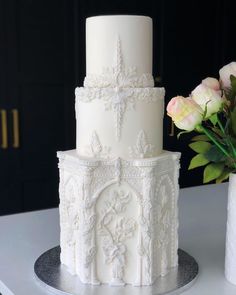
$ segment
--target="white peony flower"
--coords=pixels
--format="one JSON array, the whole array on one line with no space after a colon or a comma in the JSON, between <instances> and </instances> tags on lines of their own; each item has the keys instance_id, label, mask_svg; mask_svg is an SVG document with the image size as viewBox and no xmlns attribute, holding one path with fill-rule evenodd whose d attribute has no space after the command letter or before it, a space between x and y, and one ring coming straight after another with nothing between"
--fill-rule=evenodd
<instances>
[{"instance_id":1,"label":"white peony flower","mask_svg":"<svg viewBox=\"0 0 236 295\"><path fill-rule=\"evenodd\" d=\"M207 112L206 117L210 117L212 114L217 113L220 109L222 105L223 101L223 99L221 96L221 92L213 89L203 84L200 84L193 90L191 94L191 98L201 107L204 112L206 107L207 107Z\"/></svg>"},{"instance_id":2,"label":"white peony flower","mask_svg":"<svg viewBox=\"0 0 236 295\"><path fill-rule=\"evenodd\" d=\"M167 114L171 117L175 124L179 129L190 131L194 130L196 126L202 122L202 118L203 114L201 107L193 100L189 98L187 98L180 96L178 96L171 99L167 106Z\"/></svg>"},{"instance_id":3,"label":"white peony flower","mask_svg":"<svg viewBox=\"0 0 236 295\"><path fill-rule=\"evenodd\" d=\"M222 67L219 72L220 78L220 79L222 83L223 88L230 88L231 86L230 75L234 75L236 78L236 62L232 62Z\"/></svg>"}]
</instances>

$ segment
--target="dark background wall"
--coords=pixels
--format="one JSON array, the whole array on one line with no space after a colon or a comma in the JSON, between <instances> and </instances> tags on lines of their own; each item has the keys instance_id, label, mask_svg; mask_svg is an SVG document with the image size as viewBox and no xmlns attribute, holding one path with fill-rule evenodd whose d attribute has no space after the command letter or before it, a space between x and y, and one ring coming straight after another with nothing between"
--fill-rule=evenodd
<instances>
[{"instance_id":1,"label":"dark background wall","mask_svg":"<svg viewBox=\"0 0 236 295\"><path fill-rule=\"evenodd\" d=\"M132 0L120 1L65 0L0 0L0 167L0 215L58 206L58 175L56 151L75 148L74 87L82 84L85 74L85 17L101 14L140 14L152 16L154 25L154 77L159 77L159 84L166 88L166 103L177 94L188 95L195 86L206 76L218 76L218 70L225 64L236 59L236 40L235 36L236 21L233 8L233 1L228 0L202 1L157 0L140 2ZM201 170L187 171L187 167L193 154L188 147L188 136L183 136L179 141L171 132L171 121L166 115L164 123L164 149L182 151L180 182L181 187L199 185L202 179ZM15 138L18 129L20 140L18 147ZM7 146L2 138L7 130ZM19 116L19 127L17 124L16 111Z\"/></svg>"}]
</instances>

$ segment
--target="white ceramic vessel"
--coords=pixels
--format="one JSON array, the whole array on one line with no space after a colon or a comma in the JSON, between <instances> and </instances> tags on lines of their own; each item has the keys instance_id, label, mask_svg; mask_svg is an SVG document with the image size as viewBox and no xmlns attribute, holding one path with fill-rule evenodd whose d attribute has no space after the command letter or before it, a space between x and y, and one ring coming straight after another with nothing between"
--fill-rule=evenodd
<instances>
[{"instance_id":1,"label":"white ceramic vessel","mask_svg":"<svg viewBox=\"0 0 236 295\"><path fill-rule=\"evenodd\" d=\"M227 221L226 242L225 263L225 275L227 280L232 283L236 285L236 174L231 173L229 178L228 199L228 212Z\"/></svg>"}]
</instances>

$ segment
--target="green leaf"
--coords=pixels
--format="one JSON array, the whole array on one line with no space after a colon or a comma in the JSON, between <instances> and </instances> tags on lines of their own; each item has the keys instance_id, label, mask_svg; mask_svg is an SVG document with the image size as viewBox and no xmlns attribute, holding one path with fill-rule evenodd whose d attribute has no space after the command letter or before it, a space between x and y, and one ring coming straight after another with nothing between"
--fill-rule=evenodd
<instances>
[{"instance_id":1,"label":"green leaf","mask_svg":"<svg viewBox=\"0 0 236 295\"><path fill-rule=\"evenodd\" d=\"M214 114L210 117L209 118L209 119L214 126L216 125L218 121L218 117L216 113Z\"/></svg>"},{"instance_id":2,"label":"green leaf","mask_svg":"<svg viewBox=\"0 0 236 295\"><path fill-rule=\"evenodd\" d=\"M209 160L205 158L206 157L202 154L197 154L199 155L194 156L191 161L189 166L188 169L189 170L202 166L203 166L209 163Z\"/></svg>"},{"instance_id":3,"label":"green leaf","mask_svg":"<svg viewBox=\"0 0 236 295\"><path fill-rule=\"evenodd\" d=\"M233 173L233 169L225 168L223 172L221 174L216 180L216 183L220 183L227 179L229 176L232 171Z\"/></svg>"},{"instance_id":4,"label":"green leaf","mask_svg":"<svg viewBox=\"0 0 236 295\"><path fill-rule=\"evenodd\" d=\"M236 135L236 106L230 114L230 121L231 121L230 123L232 124L230 124L234 134Z\"/></svg>"},{"instance_id":5,"label":"green leaf","mask_svg":"<svg viewBox=\"0 0 236 295\"><path fill-rule=\"evenodd\" d=\"M224 155L223 153L217 146L213 145L205 154L204 152L204 156L211 162L216 162L214 163L220 162L226 159L225 153Z\"/></svg>"},{"instance_id":6,"label":"green leaf","mask_svg":"<svg viewBox=\"0 0 236 295\"><path fill-rule=\"evenodd\" d=\"M193 150L198 153L205 153L210 149L212 145L208 142L202 141L199 141L189 144L189 147Z\"/></svg>"},{"instance_id":7,"label":"green leaf","mask_svg":"<svg viewBox=\"0 0 236 295\"><path fill-rule=\"evenodd\" d=\"M207 165L204 170L203 177L203 183L207 183L218 178L222 173L224 169L224 163L212 163L208 165Z\"/></svg>"},{"instance_id":8,"label":"green leaf","mask_svg":"<svg viewBox=\"0 0 236 295\"><path fill-rule=\"evenodd\" d=\"M236 91L236 77L234 75L230 75L231 87L233 92L235 93Z\"/></svg>"},{"instance_id":9,"label":"green leaf","mask_svg":"<svg viewBox=\"0 0 236 295\"><path fill-rule=\"evenodd\" d=\"M203 134L204 135L199 135L195 136L190 140L192 141L210 141L210 140L207 136Z\"/></svg>"}]
</instances>

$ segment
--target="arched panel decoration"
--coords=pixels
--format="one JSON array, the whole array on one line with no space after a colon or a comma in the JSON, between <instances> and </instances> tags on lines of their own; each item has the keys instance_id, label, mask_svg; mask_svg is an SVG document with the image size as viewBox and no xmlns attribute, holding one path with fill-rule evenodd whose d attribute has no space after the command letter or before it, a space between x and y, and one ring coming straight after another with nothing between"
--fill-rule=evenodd
<instances>
[{"instance_id":1,"label":"arched panel decoration","mask_svg":"<svg viewBox=\"0 0 236 295\"><path fill-rule=\"evenodd\" d=\"M96 240L97 252L96 261L97 265L100 265L99 270L97 267L97 276L99 281L103 283L109 283L112 285L123 285L125 281L130 283L136 279L138 250L137 248L139 232L140 227L139 222L140 206L137 193L125 182L119 183L112 183L104 187L97 196L96 207L96 216L97 220L96 225Z\"/></svg>"},{"instance_id":2,"label":"arched panel decoration","mask_svg":"<svg viewBox=\"0 0 236 295\"><path fill-rule=\"evenodd\" d=\"M176 266L177 260L177 193L178 163L179 155L167 152L161 156L152 160L128 161L119 159L93 162L79 158L76 151L59 153L61 182L60 188L61 238L61 260L71 272L77 274L82 283L94 284L107 283L111 285L122 285L127 283L138 286L151 285L159 275L165 275L170 267Z\"/></svg>"}]
</instances>

